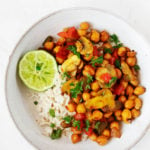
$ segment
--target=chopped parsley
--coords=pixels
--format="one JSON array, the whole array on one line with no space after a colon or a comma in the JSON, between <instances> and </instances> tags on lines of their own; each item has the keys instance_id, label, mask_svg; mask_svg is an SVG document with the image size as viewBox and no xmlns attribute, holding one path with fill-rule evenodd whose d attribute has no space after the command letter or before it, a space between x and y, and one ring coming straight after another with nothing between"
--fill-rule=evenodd
<instances>
[{"instance_id":1,"label":"chopped parsley","mask_svg":"<svg viewBox=\"0 0 150 150\"><path fill-rule=\"evenodd\" d=\"M51 135L50 134L51 139L59 139L60 138L62 134L62 130L58 128L59 129L53 130L53 131Z\"/></svg>"},{"instance_id":2,"label":"chopped parsley","mask_svg":"<svg viewBox=\"0 0 150 150\"><path fill-rule=\"evenodd\" d=\"M104 48L104 53L108 53L112 54L112 52L110 48Z\"/></svg>"},{"instance_id":3,"label":"chopped parsley","mask_svg":"<svg viewBox=\"0 0 150 150\"><path fill-rule=\"evenodd\" d=\"M101 123L100 122L99 120L98 123L97 121L94 127L97 131L98 130Z\"/></svg>"},{"instance_id":4,"label":"chopped parsley","mask_svg":"<svg viewBox=\"0 0 150 150\"><path fill-rule=\"evenodd\" d=\"M78 58L80 58L80 54L81 53L77 52L77 50L76 46L70 45L69 45L67 49L74 53L74 54L78 56Z\"/></svg>"},{"instance_id":5,"label":"chopped parsley","mask_svg":"<svg viewBox=\"0 0 150 150\"><path fill-rule=\"evenodd\" d=\"M74 83L70 83L70 86L74 86Z\"/></svg>"},{"instance_id":6,"label":"chopped parsley","mask_svg":"<svg viewBox=\"0 0 150 150\"><path fill-rule=\"evenodd\" d=\"M96 59L92 58L91 62L89 63L92 64L93 67L95 67L95 63L100 64L104 63L103 62L103 56L101 56Z\"/></svg>"},{"instance_id":7,"label":"chopped parsley","mask_svg":"<svg viewBox=\"0 0 150 150\"><path fill-rule=\"evenodd\" d=\"M90 88L90 84L93 80L93 77L92 76L88 74L87 77L87 81L85 89L87 90L88 89L92 89Z\"/></svg>"},{"instance_id":8,"label":"chopped parsley","mask_svg":"<svg viewBox=\"0 0 150 150\"><path fill-rule=\"evenodd\" d=\"M64 72L62 76L63 80L65 78L69 78L70 80L71 76L66 72Z\"/></svg>"},{"instance_id":9,"label":"chopped parsley","mask_svg":"<svg viewBox=\"0 0 150 150\"><path fill-rule=\"evenodd\" d=\"M115 65L117 68L121 69L121 64L119 59L116 59L115 61Z\"/></svg>"},{"instance_id":10,"label":"chopped parsley","mask_svg":"<svg viewBox=\"0 0 150 150\"><path fill-rule=\"evenodd\" d=\"M123 45L124 44L120 43L117 45L112 47L115 48L119 48L123 46Z\"/></svg>"},{"instance_id":11,"label":"chopped parsley","mask_svg":"<svg viewBox=\"0 0 150 150\"><path fill-rule=\"evenodd\" d=\"M52 122L50 125L51 128L54 128L55 126L54 122L53 124Z\"/></svg>"},{"instance_id":12,"label":"chopped parsley","mask_svg":"<svg viewBox=\"0 0 150 150\"><path fill-rule=\"evenodd\" d=\"M53 109L49 109L49 113L51 117L52 116L54 119L55 115L55 110Z\"/></svg>"},{"instance_id":13,"label":"chopped parsley","mask_svg":"<svg viewBox=\"0 0 150 150\"><path fill-rule=\"evenodd\" d=\"M70 91L72 98L76 98L78 94L82 92L83 90L83 86L82 88L83 85L83 81L79 81L75 86L75 88L72 88Z\"/></svg>"},{"instance_id":14,"label":"chopped parsley","mask_svg":"<svg viewBox=\"0 0 150 150\"><path fill-rule=\"evenodd\" d=\"M140 69L139 65L135 65L134 68L136 71L140 70Z\"/></svg>"},{"instance_id":15,"label":"chopped parsley","mask_svg":"<svg viewBox=\"0 0 150 150\"><path fill-rule=\"evenodd\" d=\"M119 48L123 46L122 42L121 44L118 37L116 34L112 34L110 37L110 42L114 43L116 45L114 46L112 47L114 48Z\"/></svg>"},{"instance_id":16,"label":"chopped parsley","mask_svg":"<svg viewBox=\"0 0 150 150\"><path fill-rule=\"evenodd\" d=\"M70 124L73 118L71 116L67 116L62 119L64 120L66 124Z\"/></svg>"},{"instance_id":17,"label":"chopped parsley","mask_svg":"<svg viewBox=\"0 0 150 150\"><path fill-rule=\"evenodd\" d=\"M34 105L38 105L38 101L34 101Z\"/></svg>"},{"instance_id":18,"label":"chopped parsley","mask_svg":"<svg viewBox=\"0 0 150 150\"><path fill-rule=\"evenodd\" d=\"M85 122L86 127L85 130L88 131L90 126L90 122L91 121L87 120Z\"/></svg>"},{"instance_id":19,"label":"chopped parsley","mask_svg":"<svg viewBox=\"0 0 150 150\"><path fill-rule=\"evenodd\" d=\"M73 127L77 127L78 130L80 130L80 120L74 120L72 125Z\"/></svg>"},{"instance_id":20,"label":"chopped parsley","mask_svg":"<svg viewBox=\"0 0 150 150\"><path fill-rule=\"evenodd\" d=\"M109 89L113 83L116 82L117 78L118 77L112 77L110 81L108 81L110 82L105 84Z\"/></svg>"}]
</instances>

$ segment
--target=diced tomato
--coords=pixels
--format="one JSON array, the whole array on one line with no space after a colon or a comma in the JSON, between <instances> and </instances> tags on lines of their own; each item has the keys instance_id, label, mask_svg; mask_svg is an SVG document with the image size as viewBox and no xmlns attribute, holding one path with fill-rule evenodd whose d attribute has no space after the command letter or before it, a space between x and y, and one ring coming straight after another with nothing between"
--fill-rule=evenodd
<instances>
[{"instance_id":1,"label":"diced tomato","mask_svg":"<svg viewBox=\"0 0 150 150\"><path fill-rule=\"evenodd\" d=\"M85 125L83 121L81 119L80 121L80 129L82 129Z\"/></svg>"},{"instance_id":2,"label":"diced tomato","mask_svg":"<svg viewBox=\"0 0 150 150\"><path fill-rule=\"evenodd\" d=\"M115 63L116 59L118 59L118 50L114 50L114 51L111 58L109 63L112 65Z\"/></svg>"},{"instance_id":3,"label":"diced tomato","mask_svg":"<svg viewBox=\"0 0 150 150\"><path fill-rule=\"evenodd\" d=\"M114 59L118 59L118 50L114 50L112 56L116 58Z\"/></svg>"},{"instance_id":4,"label":"diced tomato","mask_svg":"<svg viewBox=\"0 0 150 150\"><path fill-rule=\"evenodd\" d=\"M74 118L77 120L85 120L86 116L84 113L78 113L76 114L75 114Z\"/></svg>"},{"instance_id":5,"label":"diced tomato","mask_svg":"<svg viewBox=\"0 0 150 150\"><path fill-rule=\"evenodd\" d=\"M91 136L93 132L93 129L91 127L87 129L89 130L87 131L84 129L85 134L89 136Z\"/></svg>"},{"instance_id":6,"label":"diced tomato","mask_svg":"<svg viewBox=\"0 0 150 150\"><path fill-rule=\"evenodd\" d=\"M111 57L109 62L112 66L115 62L116 58L115 57Z\"/></svg>"},{"instance_id":7,"label":"diced tomato","mask_svg":"<svg viewBox=\"0 0 150 150\"><path fill-rule=\"evenodd\" d=\"M95 46L93 46L93 55L95 56L99 56L99 52L97 47Z\"/></svg>"},{"instance_id":8,"label":"diced tomato","mask_svg":"<svg viewBox=\"0 0 150 150\"><path fill-rule=\"evenodd\" d=\"M68 53L69 55L69 50L66 49L66 47L63 47L59 50L60 51L56 53L56 57L62 58L63 59L67 59Z\"/></svg>"},{"instance_id":9,"label":"diced tomato","mask_svg":"<svg viewBox=\"0 0 150 150\"><path fill-rule=\"evenodd\" d=\"M125 90L125 89L122 84L116 84L114 87L114 94L119 95Z\"/></svg>"},{"instance_id":10,"label":"diced tomato","mask_svg":"<svg viewBox=\"0 0 150 150\"><path fill-rule=\"evenodd\" d=\"M103 80L104 80L105 83L109 83L109 82L111 79L111 75L109 73L105 73L103 74L99 77Z\"/></svg>"},{"instance_id":11,"label":"diced tomato","mask_svg":"<svg viewBox=\"0 0 150 150\"><path fill-rule=\"evenodd\" d=\"M66 44L67 46L74 45L75 45L75 42L67 42Z\"/></svg>"},{"instance_id":12,"label":"diced tomato","mask_svg":"<svg viewBox=\"0 0 150 150\"><path fill-rule=\"evenodd\" d=\"M79 37L78 33L75 27L73 27L69 28L66 32L60 32L57 34L61 37L65 38L78 39Z\"/></svg>"}]
</instances>

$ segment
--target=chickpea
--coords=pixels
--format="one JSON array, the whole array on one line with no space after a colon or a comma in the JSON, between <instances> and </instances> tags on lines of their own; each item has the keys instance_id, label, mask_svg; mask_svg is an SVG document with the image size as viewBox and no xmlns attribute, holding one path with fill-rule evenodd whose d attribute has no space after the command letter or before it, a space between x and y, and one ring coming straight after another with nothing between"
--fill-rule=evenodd
<instances>
[{"instance_id":1,"label":"chickpea","mask_svg":"<svg viewBox=\"0 0 150 150\"><path fill-rule=\"evenodd\" d=\"M64 61L64 59L59 57L56 57L56 61L60 64L62 64Z\"/></svg>"},{"instance_id":2,"label":"chickpea","mask_svg":"<svg viewBox=\"0 0 150 150\"><path fill-rule=\"evenodd\" d=\"M131 121L132 115L130 110L128 109L124 109L122 112L122 120L126 123L130 123Z\"/></svg>"},{"instance_id":3,"label":"chickpea","mask_svg":"<svg viewBox=\"0 0 150 150\"><path fill-rule=\"evenodd\" d=\"M95 42L95 43L99 42L100 38L100 33L96 30L93 29L91 32L91 41Z\"/></svg>"},{"instance_id":4,"label":"chickpea","mask_svg":"<svg viewBox=\"0 0 150 150\"><path fill-rule=\"evenodd\" d=\"M87 22L83 22L80 24L80 28L86 30L90 27L89 23Z\"/></svg>"},{"instance_id":5,"label":"chickpea","mask_svg":"<svg viewBox=\"0 0 150 150\"><path fill-rule=\"evenodd\" d=\"M125 103L126 99L127 100L125 96L121 95L118 99L120 102Z\"/></svg>"},{"instance_id":6,"label":"chickpea","mask_svg":"<svg viewBox=\"0 0 150 150\"><path fill-rule=\"evenodd\" d=\"M126 52L127 51L125 47L120 47L118 50L118 56L123 57L121 56L125 56Z\"/></svg>"},{"instance_id":7,"label":"chickpea","mask_svg":"<svg viewBox=\"0 0 150 150\"><path fill-rule=\"evenodd\" d=\"M119 130L120 128L119 123L117 121L113 121L112 123L111 121L110 128L110 129L115 128Z\"/></svg>"},{"instance_id":8,"label":"chickpea","mask_svg":"<svg viewBox=\"0 0 150 150\"><path fill-rule=\"evenodd\" d=\"M137 98L137 96L133 95L129 95L128 99L132 99L133 100Z\"/></svg>"},{"instance_id":9,"label":"chickpea","mask_svg":"<svg viewBox=\"0 0 150 150\"><path fill-rule=\"evenodd\" d=\"M144 94L146 90L145 87L141 86L137 86L134 90L134 94L136 95L140 95Z\"/></svg>"},{"instance_id":10,"label":"chickpea","mask_svg":"<svg viewBox=\"0 0 150 150\"><path fill-rule=\"evenodd\" d=\"M103 44L103 47L106 48L112 48L112 45L109 43L107 42Z\"/></svg>"},{"instance_id":11,"label":"chickpea","mask_svg":"<svg viewBox=\"0 0 150 150\"><path fill-rule=\"evenodd\" d=\"M86 109L83 103L81 103L77 105L76 111L79 113L86 113Z\"/></svg>"},{"instance_id":12,"label":"chickpea","mask_svg":"<svg viewBox=\"0 0 150 150\"><path fill-rule=\"evenodd\" d=\"M100 88L99 84L97 80L95 80L95 81L91 83L91 89L94 91L98 91Z\"/></svg>"},{"instance_id":13,"label":"chickpea","mask_svg":"<svg viewBox=\"0 0 150 150\"><path fill-rule=\"evenodd\" d=\"M85 101L89 100L91 96L90 97L90 93L86 92L85 91L82 95L83 100Z\"/></svg>"},{"instance_id":14,"label":"chickpea","mask_svg":"<svg viewBox=\"0 0 150 150\"><path fill-rule=\"evenodd\" d=\"M61 46L55 46L55 49L54 47L53 51L55 54L58 53L61 48Z\"/></svg>"},{"instance_id":15,"label":"chickpea","mask_svg":"<svg viewBox=\"0 0 150 150\"><path fill-rule=\"evenodd\" d=\"M73 101L77 104L79 104L79 102L81 98L81 96L79 94L76 98L72 98Z\"/></svg>"},{"instance_id":16,"label":"chickpea","mask_svg":"<svg viewBox=\"0 0 150 150\"><path fill-rule=\"evenodd\" d=\"M134 51L129 51L128 53L127 51L127 56L130 57L134 57L136 54L136 52Z\"/></svg>"},{"instance_id":17,"label":"chickpea","mask_svg":"<svg viewBox=\"0 0 150 150\"><path fill-rule=\"evenodd\" d=\"M135 109L135 108L131 110L132 116L133 118L137 118L140 114L140 111Z\"/></svg>"},{"instance_id":18,"label":"chickpea","mask_svg":"<svg viewBox=\"0 0 150 150\"><path fill-rule=\"evenodd\" d=\"M102 135L100 136L98 136L96 140L97 143L101 145L103 145L107 144L108 140L108 138L106 136Z\"/></svg>"},{"instance_id":19,"label":"chickpea","mask_svg":"<svg viewBox=\"0 0 150 150\"><path fill-rule=\"evenodd\" d=\"M109 36L108 32L104 31L103 30L100 34L101 36L101 40L102 42L106 42L109 38Z\"/></svg>"},{"instance_id":20,"label":"chickpea","mask_svg":"<svg viewBox=\"0 0 150 150\"><path fill-rule=\"evenodd\" d=\"M130 109L134 107L135 105L134 100L130 99L126 101L124 105L125 105L125 108Z\"/></svg>"},{"instance_id":21,"label":"chickpea","mask_svg":"<svg viewBox=\"0 0 150 150\"><path fill-rule=\"evenodd\" d=\"M115 128L112 128L111 131L111 136L113 137L120 138L121 137L121 133L119 129Z\"/></svg>"},{"instance_id":22,"label":"chickpea","mask_svg":"<svg viewBox=\"0 0 150 150\"><path fill-rule=\"evenodd\" d=\"M47 50L52 50L54 46L54 42L45 42L44 44L44 48Z\"/></svg>"},{"instance_id":23,"label":"chickpea","mask_svg":"<svg viewBox=\"0 0 150 150\"><path fill-rule=\"evenodd\" d=\"M77 143L81 141L81 135L77 134L72 134L71 139L73 144Z\"/></svg>"},{"instance_id":24,"label":"chickpea","mask_svg":"<svg viewBox=\"0 0 150 150\"><path fill-rule=\"evenodd\" d=\"M90 75L93 76L95 75L95 71L94 67L93 67L90 65L86 65L83 70L83 75L86 76Z\"/></svg>"},{"instance_id":25,"label":"chickpea","mask_svg":"<svg viewBox=\"0 0 150 150\"><path fill-rule=\"evenodd\" d=\"M108 60L112 59L110 58L112 57L110 53L106 53L104 56L104 59Z\"/></svg>"},{"instance_id":26,"label":"chickpea","mask_svg":"<svg viewBox=\"0 0 150 150\"><path fill-rule=\"evenodd\" d=\"M136 64L136 57L128 57L126 60L127 64L132 67Z\"/></svg>"},{"instance_id":27,"label":"chickpea","mask_svg":"<svg viewBox=\"0 0 150 150\"><path fill-rule=\"evenodd\" d=\"M66 107L69 112L75 112L76 108L76 104L71 102L72 103L69 103Z\"/></svg>"},{"instance_id":28,"label":"chickpea","mask_svg":"<svg viewBox=\"0 0 150 150\"><path fill-rule=\"evenodd\" d=\"M97 135L93 132L89 137L92 141L96 141L97 139Z\"/></svg>"},{"instance_id":29,"label":"chickpea","mask_svg":"<svg viewBox=\"0 0 150 150\"><path fill-rule=\"evenodd\" d=\"M87 32L87 30L83 29L78 29L77 31L79 36L85 36Z\"/></svg>"},{"instance_id":30,"label":"chickpea","mask_svg":"<svg viewBox=\"0 0 150 150\"><path fill-rule=\"evenodd\" d=\"M106 137L110 138L111 134L110 136L110 130L106 129L104 129L104 132L103 130L102 135L106 136Z\"/></svg>"},{"instance_id":31,"label":"chickpea","mask_svg":"<svg viewBox=\"0 0 150 150\"><path fill-rule=\"evenodd\" d=\"M86 112L86 118L91 121L92 119L92 113L90 112Z\"/></svg>"},{"instance_id":32,"label":"chickpea","mask_svg":"<svg viewBox=\"0 0 150 150\"><path fill-rule=\"evenodd\" d=\"M114 112L106 112L104 115L105 118L109 118L112 114Z\"/></svg>"},{"instance_id":33,"label":"chickpea","mask_svg":"<svg viewBox=\"0 0 150 150\"><path fill-rule=\"evenodd\" d=\"M139 110L142 106L142 100L140 98L136 98L135 101L135 109Z\"/></svg>"},{"instance_id":34,"label":"chickpea","mask_svg":"<svg viewBox=\"0 0 150 150\"><path fill-rule=\"evenodd\" d=\"M123 79L120 81L120 82L124 88L125 90L127 88L128 84L128 82Z\"/></svg>"},{"instance_id":35,"label":"chickpea","mask_svg":"<svg viewBox=\"0 0 150 150\"><path fill-rule=\"evenodd\" d=\"M122 115L121 117L122 111L121 110L117 110L117 112L116 110L114 114L116 118L116 119L120 121L122 120Z\"/></svg>"},{"instance_id":36,"label":"chickpea","mask_svg":"<svg viewBox=\"0 0 150 150\"><path fill-rule=\"evenodd\" d=\"M101 111L97 110L95 110L92 115L92 119L94 120L98 120L102 119L103 115L103 113Z\"/></svg>"},{"instance_id":37,"label":"chickpea","mask_svg":"<svg viewBox=\"0 0 150 150\"><path fill-rule=\"evenodd\" d=\"M117 76L117 77L119 80L122 76L122 72L119 70L121 69L115 68Z\"/></svg>"},{"instance_id":38,"label":"chickpea","mask_svg":"<svg viewBox=\"0 0 150 150\"><path fill-rule=\"evenodd\" d=\"M90 92L92 93L90 93L92 97L93 97L97 96L97 92L93 91Z\"/></svg>"},{"instance_id":39,"label":"chickpea","mask_svg":"<svg viewBox=\"0 0 150 150\"><path fill-rule=\"evenodd\" d=\"M66 41L66 39L62 37L58 39L57 44L58 45L63 45Z\"/></svg>"},{"instance_id":40,"label":"chickpea","mask_svg":"<svg viewBox=\"0 0 150 150\"><path fill-rule=\"evenodd\" d=\"M104 59L102 65L103 66L105 67L108 63L109 65L109 61Z\"/></svg>"},{"instance_id":41,"label":"chickpea","mask_svg":"<svg viewBox=\"0 0 150 150\"><path fill-rule=\"evenodd\" d=\"M133 87L130 85L128 85L126 89L126 95L130 95L129 96L133 94Z\"/></svg>"}]
</instances>

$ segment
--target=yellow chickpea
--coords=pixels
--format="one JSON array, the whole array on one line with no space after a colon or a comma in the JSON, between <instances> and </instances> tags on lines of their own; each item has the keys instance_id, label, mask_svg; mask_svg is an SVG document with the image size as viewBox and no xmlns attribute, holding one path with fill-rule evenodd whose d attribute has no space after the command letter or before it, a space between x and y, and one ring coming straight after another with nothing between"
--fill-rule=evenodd
<instances>
[{"instance_id":1,"label":"yellow chickpea","mask_svg":"<svg viewBox=\"0 0 150 150\"><path fill-rule=\"evenodd\" d=\"M100 88L99 84L97 80L95 80L95 81L91 83L91 89L94 91L98 91Z\"/></svg>"},{"instance_id":2,"label":"yellow chickpea","mask_svg":"<svg viewBox=\"0 0 150 150\"><path fill-rule=\"evenodd\" d=\"M106 53L104 56L104 59L108 60L112 59L110 58L112 57L110 53Z\"/></svg>"},{"instance_id":3,"label":"yellow chickpea","mask_svg":"<svg viewBox=\"0 0 150 150\"><path fill-rule=\"evenodd\" d=\"M132 116L133 118L137 118L140 114L140 111L135 109L135 108L131 110Z\"/></svg>"},{"instance_id":4,"label":"yellow chickpea","mask_svg":"<svg viewBox=\"0 0 150 150\"><path fill-rule=\"evenodd\" d=\"M62 64L64 61L64 59L59 57L56 57L56 61L60 64Z\"/></svg>"},{"instance_id":5,"label":"yellow chickpea","mask_svg":"<svg viewBox=\"0 0 150 150\"><path fill-rule=\"evenodd\" d=\"M91 96L90 93L86 92L85 91L82 95L83 100L85 101L89 100Z\"/></svg>"},{"instance_id":6,"label":"yellow chickpea","mask_svg":"<svg viewBox=\"0 0 150 150\"><path fill-rule=\"evenodd\" d=\"M58 53L61 48L61 46L56 46L53 50L53 51L55 54Z\"/></svg>"},{"instance_id":7,"label":"yellow chickpea","mask_svg":"<svg viewBox=\"0 0 150 150\"><path fill-rule=\"evenodd\" d=\"M105 67L108 63L109 65L109 61L104 59L102 65L103 66Z\"/></svg>"},{"instance_id":8,"label":"yellow chickpea","mask_svg":"<svg viewBox=\"0 0 150 150\"><path fill-rule=\"evenodd\" d=\"M133 95L129 95L128 99L132 99L133 100L137 98L137 96Z\"/></svg>"},{"instance_id":9,"label":"yellow chickpea","mask_svg":"<svg viewBox=\"0 0 150 150\"><path fill-rule=\"evenodd\" d=\"M137 86L134 90L134 94L137 95L141 95L145 93L146 89L145 87L141 86Z\"/></svg>"},{"instance_id":10,"label":"yellow chickpea","mask_svg":"<svg viewBox=\"0 0 150 150\"><path fill-rule=\"evenodd\" d=\"M90 65L86 65L83 70L83 75L86 76L90 75L93 76L95 75L95 69Z\"/></svg>"},{"instance_id":11,"label":"yellow chickpea","mask_svg":"<svg viewBox=\"0 0 150 150\"><path fill-rule=\"evenodd\" d=\"M115 128L111 128L111 136L113 137L120 138L121 137L121 133L119 129Z\"/></svg>"},{"instance_id":12,"label":"yellow chickpea","mask_svg":"<svg viewBox=\"0 0 150 150\"><path fill-rule=\"evenodd\" d=\"M120 126L118 122L117 121L113 121L110 125L110 129L115 128L119 130L120 128Z\"/></svg>"},{"instance_id":13,"label":"yellow chickpea","mask_svg":"<svg viewBox=\"0 0 150 150\"><path fill-rule=\"evenodd\" d=\"M98 136L96 140L97 143L101 145L103 145L107 144L108 140L108 138L106 136L102 135L100 136Z\"/></svg>"},{"instance_id":14,"label":"yellow chickpea","mask_svg":"<svg viewBox=\"0 0 150 150\"><path fill-rule=\"evenodd\" d=\"M95 43L99 42L100 38L100 33L96 30L93 29L91 32L91 41L95 42Z\"/></svg>"},{"instance_id":15,"label":"yellow chickpea","mask_svg":"<svg viewBox=\"0 0 150 150\"><path fill-rule=\"evenodd\" d=\"M122 120L122 115L121 117L122 111L121 110L117 110L117 112L116 110L114 114L116 118L116 119L120 121Z\"/></svg>"},{"instance_id":16,"label":"yellow chickpea","mask_svg":"<svg viewBox=\"0 0 150 150\"><path fill-rule=\"evenodd\" d=\"M123 79L120 81L120 85L121 83L125 90L127 88L128 84L128 82Z\"/></svg>"},{"instance_id":17,"label":"yellow chickpea","mask_svg":"<svg viewBox=\"0 0 150 150\"><path fill-rule=\"evenodd\" d=\"M89 137L92 141L96 141L97 139L97 135L93 132Z\"/></svg>"},{"instance_id":18,"label":"yellow chickpea","mask_svg":"<svg viewBox=\"0 0 150 150\"><path fill-rule=\"evenodd\" d=\"M83 22L80 24L80 28L85 30L89 29L90 26L88 22Z\"/></svg>"},{"instance_id":19,"label":"yellow chickpea","mask_svg":"<svg viewBox=\"0 0 150 150\"><path fill-rule=\"evenodd\" d=\"M126 95L130 95L129 96L133 94L133 87L130 85L128 85L126 89Z\"/></svg>"},{"instance_id":20,"label":"yellow chickpea","mask_svg":"<svg viewBox=\"0 0 150 150\"><path fill-rule=\"evenodd\" d=\"M112 45L109 43L107 42L102 45L104 48L112 48Z\"/></svg>"},{"instance_id":21,"label":"yellow chickpea","mask_svg":"<svg viewBox=\"0 0 150 150\"><path fill-rule=\"evenodd\" d=\"M136 64L136 57L128 57L126 60L127 64L132 67Z\"/></svg>"},{"instance_id":22,"label":"yellow chickpea","mask_svg":"<svg viewBox=\"0 0 150 150\"><path fill-rule=\"evenodd\" d=\"M125 96L121 95L118 99L120 102L125 103L126 99L127 100Z\"/></svg>"},{"instance_id":23,"label":"yellow chickpea","mask_svg":"<svg viewBox=\"0 0 150 150\"><path fill-rule=\"evenodd\" d=\"M108 32L104 31L103 30L100 34L102 43L103 42L105 42L109 39L109 35Z\"/></svg>"},{"instance_id":24,"label":"yellow chickpea","mask_svg":"<svg viewBox=\"0 0 150 150\"><path fill-rule=\"evenodd\" d=\"M79 104L79 102L81 98L81 96L79 94L76 98L72 98L73 101L77 104Z\"/></svg>"},{"instance_id":25,"label":"yellow chickpea","mask_svg":"<svg viewBox=\"0 0 150 150\"><path fill-rule=\"evenodd\" d=\"M122 120L126 123L130 123L132 118L132 115L130 110L128 109L124 109L122 112Z\"/></svg>"},{"instance_id":26,"label":"yellow chickpea","mask_svg":"<svg viewBox=\"0 0 150 150\"><path fill-rule=\"evenodd\" d=\"M91 93L90 93L92 97L93 97L97 96L97 92L95 91L91 91Z\"/></svg>"},{"instance_id":27,"label":"yellow chickpea","mask_svg":"<svg viewBox=\"0 0 150 150\"><path fill-rule=\"evenodd\" d=\"M87 32L87 30L83 29L78 29L77 31L79 36L85 36Z\"/></svg>"},{"instance_id":28,"label":"yellow chickpea","mask_svg":"<svg viewBox=\"0 0 150 150\"><path fill-rule=\"evenodd\" d=\"M50 41L44 43L44 48L47 50L52 50L54 46L54 42L48 42Z\"/></svg>"},{"instance_id":29,"label":"yellow chickpea","mask_svg":"<svg viewBox=\"0 0 150 150\"><path fill-rule=\"evenodd\" d=\"M75 112L76 108L76 104L71 102L72 103L69 103L66 107L69 112Z\"/></svg>"},{"instance_id":30,"label":"yellow chickpea","mask_svg":"<svg viewBox=\"0 0 150 150\"><path fill-rule=\"evenodd\" d=\"M92 119L92 114L89 110L87 113L86 111L86 118L91 121Z\"/></svg>"},{"instance_id":31,"label":"yellow chickpea","mask_svg":"<svg viewBox=\"0 0 150 150\"><path fill-rule=\"evenodd\" d=\"M121 69L115 68L117 76L117 77L119 80L122 76L122 72L119 70Z\"/></svg>"},{"instance_id":32,"label":"yellow chickpea","mask_svg":"<svg viewBox=\"0 0 150 150\"><path fill-rule=\"evenodd\" d=\"M120 47L118 50L118 56L123 57L121 56L125 56L126 52L127 51L125 47Z\"/></svg>"},{"instance_id":33,"label":"yellow chickpea","mask_svg":"<svg viewBox=\"0 0 150 150\"><path fill-rule=\"evenodd\" d=\"M129 51L128 53L127 51L127 56L130 57L134 57L136 54L136 52L134 51Z\"/></svg>"},{"instance_id":34,"label":"yellow chickpea","mask_svg":"<svg viewBox=\"0 0 150 150\"><path fill-rule=\"evenodd\" d=\"M125 105L124 103L125 108L129 109L133 108L135 104L134 101L135 100L129 99L125 102Z\"/></svg>"},{"instance_id":35,"label":"yellow chickpea","mask_svg":"<svg viewBox=\"0 0 150 150\"><path fill-rule=\"evenodd\" d=\"M76 110L78 113L86 113L86 109L83 103L81 103L77 105Z\"/></svg>"},{"instance_id":36,"label":"yellow chickpea","mask_svg":"<svg viewBox=\"0 0 150 150\"><path fill-rule=\"evenodd\" d=\"M104 129L104 132L103 130L102 135L106 136L106 137L110 138L111 134L110 136L110 130L108 129Z\"/></svg>"},{"instance_id":37,"label":"yellow chickpea","mask_svg":"<svg viewBox=\"0 0 150 150\"><path fill-rule=\"evenodd\" d=\"M97 110L95 110L92 115L92 119L94 120L98 120L102 119L103 115L103 113L101 111Z\"/></svg>"},{"instance_id":38,"label":"yellow chickpea","mask_svg":"<svg viewBox=\"0 0 150 150\"><path fill-rule=\"evenodd\" d=\"M71 140L73 144L77 143L81 141L81 135L79 134L72 134L71 139Z\"/></svg>"},{"instance_id":39,"label":"yellow chickpea","mask_svg":"<svg viewBox=\"0 0 150 150\"><path fill-rule=\"evenodd\" d=\"M139 110L142 106L142 100L140 98L136 98L135 101L135 109Z\"/></svg>"},{"instance_id":40,"label":"yellow chickpea","mask_svg":"<svg viewBox=\"0 0 150 150\"><path fill-rule=\"evenodd\" d=\"M104 117L107 118L109 118L112 114L114 112L106 112L105 114L104 112Z\"/></svg>"}]
</instances>

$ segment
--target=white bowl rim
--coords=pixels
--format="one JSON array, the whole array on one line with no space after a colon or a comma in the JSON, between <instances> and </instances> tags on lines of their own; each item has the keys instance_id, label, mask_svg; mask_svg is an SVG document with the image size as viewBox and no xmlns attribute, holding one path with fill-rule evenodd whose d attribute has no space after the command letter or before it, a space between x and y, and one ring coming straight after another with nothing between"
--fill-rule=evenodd
<instances>
[{"instance_id":1,"label":"white bowl rim","mask_svg":"<svg viewBox=\"0 0 150 150\"><path fill-rule=\"evenodd\" d=\"M20 43L24 38L30 31L31 30L38 24L44 20L50 17L51 16L55 15L62 12L63 11L78 10L82 9L86 10L90 10L99 11L104 13L115 17L123 21L133 30L147 43L148 46L149 44L147 40L128 23L127 20L126 20L119 15L115 14L111 12L109 12L105 10L93 7L88 7L84 6L86 7L70 7L57 10L41 18L28 28L20 38L16 44L16 45L13 49L9 57L9 58L6 71L5 74L5 93L6 101L8 109L8 110L13 121L16 127L20 132L21 134L24 138L29 143L37 149L39 149L30 139L26 137L16 122L14 116L12 114L8 100L7 93L7 85L8 71L10 64L12 58L16 50L16 49ZM132 148L143 138L150 126L150 121L149 123L139 138L130 146L129 147L128 149L131 149Z\"/></svg>"}]
</instances>

